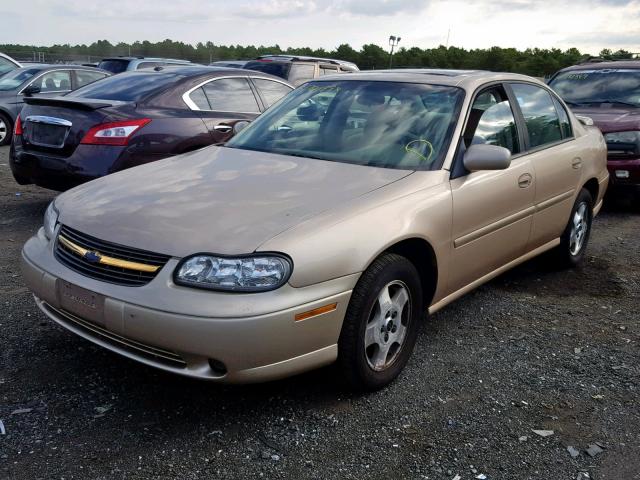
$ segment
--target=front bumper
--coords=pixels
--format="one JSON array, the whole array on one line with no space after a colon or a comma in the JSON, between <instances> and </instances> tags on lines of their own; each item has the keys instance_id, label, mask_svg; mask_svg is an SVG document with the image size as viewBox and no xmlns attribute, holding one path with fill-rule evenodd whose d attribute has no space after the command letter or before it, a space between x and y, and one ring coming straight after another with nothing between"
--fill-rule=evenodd
<instances>
[{"instance_id":1,"label":"front bumper","mask_svg":"<svg viewBox=\"0 0 640 480\"><path fill-rule=\"evenodd\" d=\"M286 285L275 291L252 294L228 294L175 286L170 277L178 259L172 259L149 284L141 287L127 287L108 284L81 275L60 264L53 256L52 243L45 238L42 229L26 243L22 253L22 267L26 283L33 292L40 309L56 322L75 333L110 350L148 365L185 376L222 382L239 383L266 381L284 377L332 363L337 357L337 343L346 309L358 275L352 275L304 288L296 288ZM61 282L67 282L104 296L104 307L99 318L90 320L82 315L82 308L71 312L68 299L61 299ZM337 303L336 310L302 321L295 321L295 315L332 303Z\"/></svg>"}]
</instances>

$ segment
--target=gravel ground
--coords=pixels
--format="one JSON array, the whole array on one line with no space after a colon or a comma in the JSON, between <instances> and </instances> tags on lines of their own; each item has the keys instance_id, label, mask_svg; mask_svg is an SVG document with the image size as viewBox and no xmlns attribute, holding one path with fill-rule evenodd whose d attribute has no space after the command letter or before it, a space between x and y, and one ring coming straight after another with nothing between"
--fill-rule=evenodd
<instances>
[{"instance_id":1,"label":"gravel ground","mask_svg":"<svg viewBox=\"0 0 640 480\"><path fill-rule=\"evenodd\" d=\"M9 172L7 147L0 149L0 333L0 421L0 478L31 479L175 478L180 479L222 478L459 479L577 479L586 471L592 479L640 480L640 377L639 373L640 209L610 207L596 220L586 265L573 271L553 271L538 259L521 266L449 306L424 323L413 357L401 378L384 391L364 396L345 393L335 381L332 367L271 384L238 387L194 382L159 372L112 354L59 328L38 311L20 276L18 260L22 243L35 232L54 193L37 188L16 186ZM592 458L584 450L597 443L603 449ZM542 437L531 430L553 430L553 435ZM575 447L575 459L567 448Z\"/></svg>"}]
</instances>

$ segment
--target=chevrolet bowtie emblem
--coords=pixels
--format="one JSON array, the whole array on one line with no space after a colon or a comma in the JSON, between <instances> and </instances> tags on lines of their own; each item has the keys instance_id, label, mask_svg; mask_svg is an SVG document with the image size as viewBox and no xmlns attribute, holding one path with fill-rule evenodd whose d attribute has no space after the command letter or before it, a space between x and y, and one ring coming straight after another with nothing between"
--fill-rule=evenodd
<instances>
[{"instance_id":1,"label":"chevrolet bowtie emblem","mask_svg":"<svg viewBox=\"0 0 640 480\"><path fill-rule=\"evenodd\" d=\"M83 256L84 259L90 263L99 263L102 257L98 252L92 251L87 251Z\"/></svg>"}]
</instances>

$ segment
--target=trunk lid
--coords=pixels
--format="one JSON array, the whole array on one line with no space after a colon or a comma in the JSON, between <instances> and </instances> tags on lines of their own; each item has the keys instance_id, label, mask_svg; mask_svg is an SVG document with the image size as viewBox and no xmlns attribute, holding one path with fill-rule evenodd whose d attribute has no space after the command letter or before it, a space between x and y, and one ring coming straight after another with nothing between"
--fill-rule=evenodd
<instances>
[{"instance_id":1,"label":"trunk lid","mask_svg":"<svg viewBox=\"0 0 640 480\"><path fill-rule=\"evenodd\" d=\"M75 98L65 99L64 97L50 98L31 97L25 99L25 106L20 114L23 130L22 142L24 151L43 152L54 156L67 157L71 155L89 129L98 124L122 118L128 118L126 111L130 105L123 102Z\"/></svg>"}]
</instances>

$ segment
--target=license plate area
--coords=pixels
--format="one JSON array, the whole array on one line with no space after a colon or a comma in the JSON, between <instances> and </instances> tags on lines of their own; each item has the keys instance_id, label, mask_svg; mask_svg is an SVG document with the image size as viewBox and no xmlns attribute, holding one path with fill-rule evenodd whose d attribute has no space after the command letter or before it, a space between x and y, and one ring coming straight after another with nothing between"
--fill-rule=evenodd
<instances>
[{"instance_id":1,"label":"license plate area","mask_svg":"<svg viewBox=\"0 0 640 480\"><path fill-rule=\"evenodd\" d=\"M59 125L46 123L26 121L25 124L25 129L24 136L26 141L34 145L51 148L61 148L64 146L70 127L65 125Z\"/></svg>"},{"instance_id":2,"label":"license plate area","mask_svg":"<svg viewBox=\"0 0 640 480\"><path fill-rule=\"evenodd\" d=\"M59 299L62 309L74 314L81 318L97 323L104 326L105 322L104 317L104 309L105 297L102 295L83 288L63 280L58 280L57 285Z\"/></svg>"}]
</instances>

